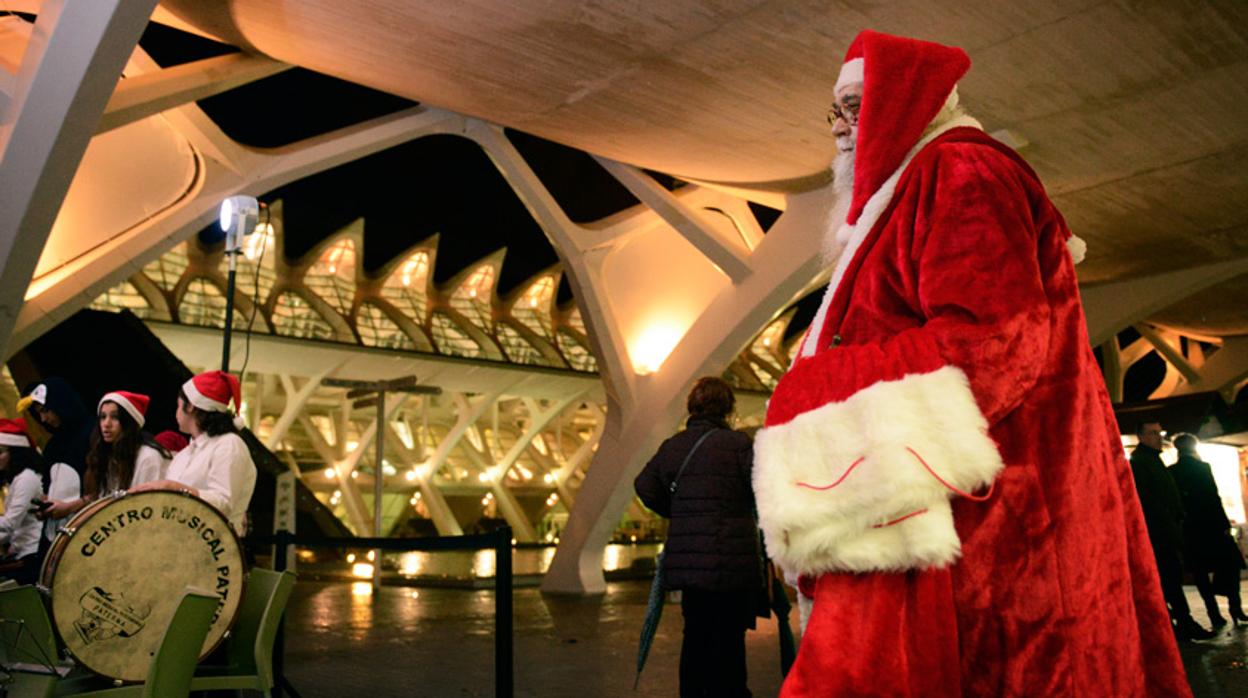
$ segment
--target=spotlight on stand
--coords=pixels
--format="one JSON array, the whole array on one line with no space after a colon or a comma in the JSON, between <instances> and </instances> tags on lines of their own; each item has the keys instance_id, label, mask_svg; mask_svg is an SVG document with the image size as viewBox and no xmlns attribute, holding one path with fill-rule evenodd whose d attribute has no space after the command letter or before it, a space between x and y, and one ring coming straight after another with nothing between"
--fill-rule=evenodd
<instances>
[{"instance_id":1,"label":"spotlight on stand","mask_svg":"<svg viewBox=\"0 0 1248 698\"><path fill-rule=\"evenodd\" d=\"M220 227L226 234L226 249L231 252L237 250L241 245L242 238L254 231L259 221L262 204L254 197L242 195L227 197L222 203L220 208L219 223Z\"/></svg>"},{"instance_id":2,"label":"spotlight on stand","mask_svg":"<svg viewBox=\"0 0 1248 698\"><path fill-rule=\"evenodd\" d=\"M267 215L267 208L253 196L237 195L226 198L221 204L219 218L220 228L226 233L225 246L225 253L228 259L228 265L225 324L223 342L222 371L229 372L230 349L236 277L237 256L241 253L243 239L255 231L259 222L262 210Z\"/></svg>"}]
</instances>

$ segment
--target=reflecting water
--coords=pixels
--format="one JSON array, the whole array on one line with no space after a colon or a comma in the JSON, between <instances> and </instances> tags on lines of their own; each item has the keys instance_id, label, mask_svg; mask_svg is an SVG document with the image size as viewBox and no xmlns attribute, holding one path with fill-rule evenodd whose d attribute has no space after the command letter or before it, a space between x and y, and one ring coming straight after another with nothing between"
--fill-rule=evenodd
<instances>
[{"instance_id":1,"label":"reflecting water","mask_svg":"<svg viewBox=\"0 0 1248 698\"><path fill-rule=\"evenodd\" d=\"M491 578L496 574L497 561L494 550L482 550L474 552L462 551L438 552L411 552L386 555L386 567L396 569L402 577ZM613 571L631 568L635 561L655 558L661 548L661 544L612 544L605 547L603 559L603 571ZM518 575L540 575L547 571L555 554L555 548L550 546L538 548L521 548L513 550L513 574Z\"/></svg>"}]
</instances>

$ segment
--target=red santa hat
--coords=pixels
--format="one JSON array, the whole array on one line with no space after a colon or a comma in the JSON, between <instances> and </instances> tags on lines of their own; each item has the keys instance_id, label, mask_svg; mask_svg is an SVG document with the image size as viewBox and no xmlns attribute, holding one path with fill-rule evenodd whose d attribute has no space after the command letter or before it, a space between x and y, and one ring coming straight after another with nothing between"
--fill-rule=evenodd
<instances>
[{"instance_id":1,"label":"red santa hat","mask_svg":"<svg viewBox=\"0 0 1248 698\"><path fill-rule=\"evenodd\" d=\"M22 419L0 419L0 445L11 447L15 447L30 448L32 444L27 434L26 422Z\"/></svg>"},{"instance_id":2,"label":"red santa hat","mask_svg":"<svg viewBox=\"0 0 1248 698\"><path fill-rule=\"evenodd\" d=\"M858 82L863 83L863 97L858 118L858 134L855 149L855 173L852 200L846 223L855 224L869 199L893 174L939 112L959 80L970 69L970 59L963 50L934 43L864 30L853 41L846 54L835 88ZM893 86L905 91L905 99L884 99L884 90ZM882 96L873 100L873 94Z\"/></svg>"},{"instance_id":3,"label":"red santa hat","mask_svg":"<svg viewBox=\"0 0 1248 698\"><path fill-rule=\"evenodd\" d=\"M97 414L106 402L113 402L128 413L133 420L141 427L145 425L145 414L151 399L145 395L124 391L113 391L104 395L97 406Z\"/></svg>"},{"instance_id":4,"label":"red santa hat","mask_svg":"<svg viewBox=\"0 0 1248 698\"><path fill-rule=\"evenodd\" d=\"M178 432L170 430L160 432L153 439L171 453L176 453L186 448L189 442L183 435Z\"/></svg>"},{"instance_id":5,"label":"red santa hat","mask_svg":"<svg viewBox=\"0 0 1248 698\"><path fill-rule=\"evenodd\" d=\"M218 370L197 374L183 384L183 391L191 404L204 411L234 414L241 406L241 386L237 376ZM234 410L229 406L233 400Z\"/></svg>"}]
</instances>

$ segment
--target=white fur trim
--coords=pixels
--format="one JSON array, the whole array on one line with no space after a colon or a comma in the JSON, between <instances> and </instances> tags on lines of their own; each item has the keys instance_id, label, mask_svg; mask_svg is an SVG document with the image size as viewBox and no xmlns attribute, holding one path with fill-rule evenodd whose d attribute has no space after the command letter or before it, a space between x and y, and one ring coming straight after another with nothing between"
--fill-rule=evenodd
<instances>
[{"instance_id":1,"label":"white fur trim","mask_svg":"<svg viewBox=\"0 0 1248 698\"><path fill-rule=\"evenodd\" d=\"M30 448L31 444L28 438L24 435L12 433L0 433L0 445L12 447L21 447Z\"/></svg>"},{"instance_id":2,"label":"white fur trim","mask_svg":"<svg viewBox=\"0 0 1248 698\"><path fill-rule=\"evenodd\" d=\"M105 402L113 402L126 411L135 421L139 427L143 427L145 423L145 417L137 408L133 403L120 394L115 392L111 392L104 395L97 406L97 414Z\"/></svg>"},{"instance_id":3,"label":"white fur trim","mask_svg":"<svg viewBox=\"0 0 1248 698\"><path fill-rule=\"evenodd\" d=\"M46 403L47 395L47 388L45 384L39 384L30 392L30 398L36 403L42 406Z\"/></svg>"},{"instance_id":4,"label":"white fur trim","mask_svg":"<svg viewBox=\"0 0 1248 698\"><path fill-rule=\"evenodd\" d=\"M813 356L818 350L818 342L828 309L848 267L865 239L893 198L898 181L911 161L928 143L947 131L959 127L970 127L983 130L981 124L972 117L960 115L934 127L909 151L898 168L893 173L869 199L855 224L840 223L841 227L849 230L838 230L837 237L849 240L838 260L830 282L820 306L800 350L795 358ZM949 97L956 100L956 91Z\"/></svg>"},{"instance_id":5,"label":"white fur trim","mask_svg":"<svg viewBox=\"0 0 1248 698\"><path fill-rule=\"evenodd\" d=\"M1087 245L1086 241L1076 235L1072 234L1066 241L1066 245L1069 252L1075 265L1079 264L1085 259L1087 250Z\"/></svg>"},{"instance_id":6,"label":"white fur trim","mask_svg":"<svg viewBox=\"0 0 1248 698\"><path fill-rule=\"evenodd\" d=\"M760 521L770 555L783 569L805 574L835 571L901 570L946 565L956 559L960 548L948 502L953 493L932 475L909 449L919 454L946 483L967 492L990 484L1004 465L962 370L948 365L937 371L876 383L837 403L830 403L800 415L785 424L760 430L756 437L753 481ZM862 460L835 488L819 490L797 484L825 487L837 481L858 459ZM884 525L925 508L926 512L891 525Z\"/></svg>"},{"instance_id":7,"label":"white fur trim","mask_svg":"<svg viewBox=\"0 0 1248 698\"><path fill-rule=\"evenodd\" d=\"M196 387L193 378L185 382L183 386L183 390L191 404L201 410L230 413L231 411L228 404L219 402L202 394Z\"/></svg>"},{"instance_id":8,"label":"white fur trim","mask_svg":"<svg viewBox=\"0 0 1248 698\"><path fill-rule=\"evenodd\" d=\"M864 82L864 59L860 57L846 62L842 65L833 91L839 90L846 85Z\"/></svg>"}]
</instances>

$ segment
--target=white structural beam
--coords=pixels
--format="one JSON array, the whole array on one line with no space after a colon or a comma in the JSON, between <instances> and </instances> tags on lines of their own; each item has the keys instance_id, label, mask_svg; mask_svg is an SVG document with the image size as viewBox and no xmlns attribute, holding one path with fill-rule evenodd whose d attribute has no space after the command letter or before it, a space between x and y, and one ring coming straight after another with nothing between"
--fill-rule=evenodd
<instances>
[{"instance_id":1,"label":"white structural beam","mask_svg":"<svg viewBox=\"0 0 1248 698\"><path fill-rule=\"evenodd\" d=\"M506 484L507 475L519 457L532 442L550 423L556 417L575 401L581 399L582 394L575 394L558 401L543 411L535 400L525 397L524 402L529 413L529 425L503 457L487 468L488 482L505 516L514 529L516 539L525 542L535 542L537 538L536 529L524 514L513 494ZM494 434L497 438L497 425Z\"/></svg>"},{"instance_id":2,"label":"white structural beam","mask_svg":"<svg viewBox=\"0 0 1248 698\"><path fill-rule=\"evenodd\" d=\"M241 53L219 56L145 73L123 79L109 100L95 132L102 133L149 116L277 74L293 67L266 57Z\"/></svg>"},{"instance_id":3,"label":"white structural beam","mask_svg":"<svg viewBox=\"0 0 1248 698\"><path fill-rule=\"evenodd\" d=\"M334 446L328 443L318 428L306 413L300 413L298 420L310 439L314 448L328 468L334 471L337 485L342 494L348 522L357 535L367 535L371 533L370 518L358 488L343 467Z\"/></svg>"},{"instance_id":4,"label":"white structural beam","mask_svg":"<svg viewBox=\"0 0 1248 698\"><path fill-rule=\"evenodd\" d=\"M1113 335L1106 342L1101 345L1102 359L1102 372L1112 404L1120 403L1123 399L1125 370L1123 366L1123 357L1117 335Z\"/></svg>"},{"instance_id":5,"label":"white structural beam","mask_svg":"<svg viewBox=\"0 0 1248 698\"><path fill-rule=\"evenodd\" d=\"M502 483L519 457L532 442L547 426L573 402L581 399L584 395L579 393L565 397L543 411L536 401L528 397L523 400L529 414L529 423L526 429L507 452L489 469L488 474L491 483Z\"/></svg>"},{"instance_id":6,"label":"white structural beam","mask_svg":"<svg viewBox=\"0 0 1248 698\"><path fill-rule=\"evenodd\" d=\"M267 151L247 151L249 160L243 176L212 159L202 160L203 174L186 202L112 237L89 253L64 265L55 273L32 283L9 344L7 357L94 300L101 293L142 269L149 262L211 223L223 198L240 193L260 195L290 182L429 134L455 132L462 121L459 116L419 106L336 131L286 147ZM196 111L206 121L201 112L191 104L175 112ZM203 134L216 129L205 123Z\"/></svg>"},{"instance_id":7,"label":"white structural beam","mask_svg":"<svg viewBox=\"0 0 1248 698\"><path fill-rule=\"evenodd\" d=\"M517 541L529 543L537 540L536 529L526 516L513 492L503 484L490 480L488 484L493 495L497 508L512 530L512 535ZM462 449L473 463L485 473L489 473L495 465L489 461L490 456L487 444L483 441L483 449L477 449L472 443L464 444Z\"/></svg>"},{"instance_id":8,"label":"white structural beam","mask_svg":"<svg viewBox=\"0 0 1248 698\"><path fill-rule=\"evenodd\" d=\"M417 481L428 508L440 535L462 535L462 530L433 481L437 472L446 462L469 428L473 426L489 407L503 395L505 387L501 387L491 393L472 399L461 393L453 393L452 398L456 407L456 421L431 455L426 463L419 467Z\"/></svg>"},{"instance_id":9,"label":"white structural beam","mask_svg":"<svg viewBox=\"0 0 1248 698\"><path fill-rule=\"evenodd\" d=\"M1155 328L1145 323L1141 323L1134 326L1141 336L1151 344L1168 364L1176 369L1183 379L1190 383L1195 382L1198 378L1198 373L1188 362L1178 347L1171 343L1171 339L1180 340L1177 334ZM1168 390L1164 393L1169 394Z\"/></svg>"},{"instance_id":10,"label":"white structural beam","mask_svg":"<svg viewBox=\"0 0 1248 698\"><path fill-rule=\"evenodd\" d=\"M575 473L585 465L596 451L605 429L606 423L606 415L598 408L599 418L589 438L582 442L573 454L554 475L556 487L566 506L570 509L574 503L575 495L570 486L570 482Z\"/></svg>"},{"instance_id":11,"label":"white structural beam","mask_svg":"<svg viewBox=\"0 0 1248 698\"><path fill-rule=\"evenodd\" d=\"M566 275L582 313L607 392L625 394L630 391L629 382L619 380L631 370L623 334L614 317L607 312L608 301L590 278L603 262L611 249L593 247L598 241L566 216L553 197L499 127L471 119L466 122L465 134L480 145L533 216L560 257Z\"/></svg>"},{"instance_id":12,"label":"white structural beam","mask_svg":"<svg viewBox=\"0 0 1248 698\"><path fill-rule=\"evenodd\" d=\"M286 397L285 405L281 414L275 423L265 442L265 447L272 451L276 451L291 427L303 411L311 397L320 385L322 379L328 375L334 369L330 369L310 378L301 387L296 387L293 379L285 374L279 374L279 379Z\"/></svg>"},{"instance_id":13,"label":"white structural beam","mask_svg":"<svg viewBox=\"0 0 1248 698\"><path fill-rule=\"evenodd\" d=\"M699 213L682 202L651 178L634 167L601 157L594 158L636 197L661 217L722 271L735 282L739 282L751 273L748 258L748 253L743 240L741 245L732 244L707 227Z\"/></svg>"},{"instance_id":14,"label":"white structural beam","mask_svg":"<svg viewBox=\"0 0 1248 698\"><path fill-rule=\"evenodd\" d=\"M1198 292L1248 272L1248 257L1236 259L1149 276L1108 283L1081 286L1080 291L1087 322L1090 344L1100 346L1111 336Z\"/></svg>"},{"instance_id":15,"label":"white structural beam","mask_svg":"<svg viewBox=\"0 0 1248 698\"><path fill-rule=\"evenodd\" d=\"M453 515L443 493L432 481L426 482L420 476L421 463L405 446L391 424L386 423L387 443L394 445L398 457L406 469L417 471L417 479L413 488L421 492L422 498L439 535L462 535L462 530Z\"/></svg>"},{"instance_id":16,"label":"white structural beam","mask_svg":"<svg viewBox=\"0 0 1248 698\"><path fill-rule=\"evenodd\" d=\"M819 243L831 198L830 187L789 198L788 207L750 258L752 273L739 282L723 288L708 303L656 373L644 376L605 375L608 384L632 383L632 389L625 394L608 389L607 427L582 485L542 588L550 592L599 593L606 589L602 571L602 553L620 516L633 499L631 480L663 438L674 430L683 414L684 394L700 375L717 375L730 363L755 333L820 273ZM578 301L602 303L601 295L578 294ZM619 369L626 361L606 362L606 372ZM612 312L609 306L597 309L601 313Z\"/></svg>"},{"instance_id":17,"label":"white structural beam","mask_svg":"<svg viewBox=\"0 0 1248 698\"><path fill-rule=\"evenodd\" d=\"M157 0L94 0L87 2L44 0L13 85L12 96L0 117L0 341L7 345L24 302L24 296L59 209L113 88L153 9Z\"/></svg>"},{"instance_id":18,"label":"white structural beam","mask_svg":"<svg viewBox=\"0 0 1248 698\"><path fill-rule=\"evenodd\" d=\"M1176 388L1174 396L1206 391L1217 391L1225 393L1233 390L1248 377L1248 337L1233 337L1225 340L1222 347L1206 359L1196 378ZM1231 403L1234 399L1233 393L1227 401Z\"/></svg>"},{"instance_id":19,"label":"white structural beam","mask_svg":"<svg viewBox=\"0 0 1248 698\"><path fill-rule=\"evenodd\" d=\"M378 436L379 426L389 421L410 395L403 393L389 393L386 397L384 406L379 405L378 415L373 419L359 437L357 446L347 454L342 466L348 477L354 473L365 453L371 453L374 440ZM374 463L375 477L385 478L382 469L382 463ZM370 517L370 530L372 530Z\"/></svg>"}]
</instances>

